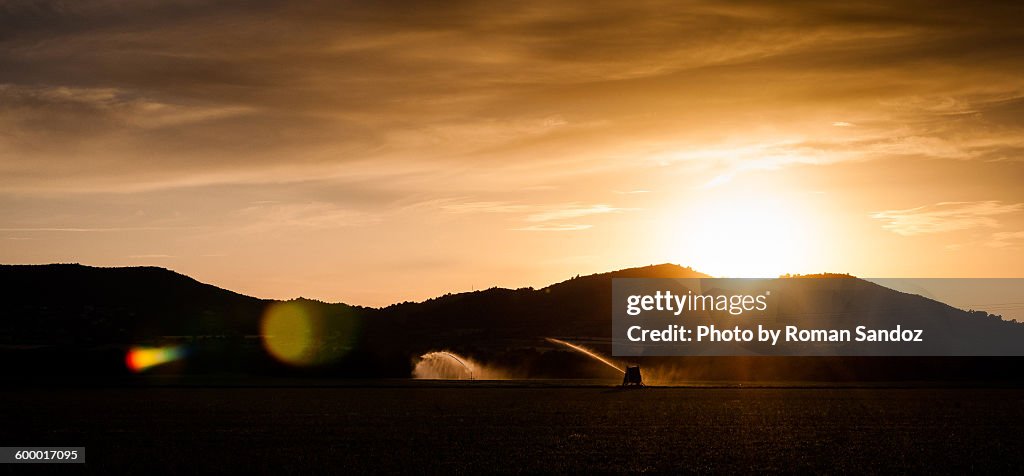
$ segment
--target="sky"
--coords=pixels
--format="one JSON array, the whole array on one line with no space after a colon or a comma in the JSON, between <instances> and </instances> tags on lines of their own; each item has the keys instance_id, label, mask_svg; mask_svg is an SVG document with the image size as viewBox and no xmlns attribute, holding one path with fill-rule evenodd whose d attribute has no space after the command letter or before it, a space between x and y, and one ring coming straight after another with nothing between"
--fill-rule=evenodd
<instances>
[{"instance_id":1,"label":"sky","mask_svg":"<svg viewBox=\"0 0 1024 476\"><path fill-rule=\"evenodd\" d=\"M781 2L647 1L527 2L23 1L0 1L0 262L166 267L230 290L265 298L305 297L373 306L489 287L543 286L572 276L665 262L679 263L716 276L745 277L838 271L866 277L1022 277L1024 256L1024 5L1014 2Z\"/></svg>"}]
</instances>

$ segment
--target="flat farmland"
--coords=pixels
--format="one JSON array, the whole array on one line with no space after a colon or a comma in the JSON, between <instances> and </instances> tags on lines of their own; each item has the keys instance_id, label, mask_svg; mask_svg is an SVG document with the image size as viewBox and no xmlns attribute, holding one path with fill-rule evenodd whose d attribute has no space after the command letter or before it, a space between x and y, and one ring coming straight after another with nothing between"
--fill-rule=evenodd
<instances>
[{"instance_id":1,"label":"flat farmland","mask_svg":"<svg viewBox=\"0 0 1024 476\"><path fill-rule=\"evenodd\" d=\"M686 471L742 472L784 470L843 472L1017 472L1024 462L1024 390L956 388L699 388L677 387L625 390L601 386L488 384L484 382L433 385L418 383L388 385L297 387L5 388L2 392L0 446L86 446L88 473L221 471L263 473L303 473L330 469L342 472L477 472ZM44 468L54 472L67 472L67 465Z\"/></svg>"}]
</instances>

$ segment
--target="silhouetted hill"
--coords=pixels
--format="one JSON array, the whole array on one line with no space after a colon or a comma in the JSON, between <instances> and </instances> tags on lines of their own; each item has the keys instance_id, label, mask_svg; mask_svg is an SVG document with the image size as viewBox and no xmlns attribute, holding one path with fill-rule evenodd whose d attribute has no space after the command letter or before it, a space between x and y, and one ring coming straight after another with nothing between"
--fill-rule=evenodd
<instances>
[{"instance_id":1,"label":"silhouetted hill","mask_svg":"<svg viewBox=\"0 0 1024 476\"><path fill-rule=\"evenodd\" d=\"M261 323L269 308L282 303L233 293L162 268L97 268L78 265L0 266L0 372L27 372L62 362L57 368L87 373L124 372L124 351L135 345L174 345L188 350L187 362L172 371L334 375L339 376L408 376L417 355L446 348L484 362L517 369L519 376L581 376L608 370L547 341L545 337L565 338L609 352L611 333L611 290L613 278L705 278L709 276L679 265L663 264L572 278L543 288L493 289L442 296L419 303L408 302L375 309L301 299L285 302L288 308L309 320L301 331L311 337L301 350L319 365L304 368L287 365L269 356L260 339ZM789 289L779 306L780 317L862 315L866 325L882 325L896 317L940 318L948 332L1001 336L993 341L1000 345L1016 345L1024 327L981 313L968 313L919 296L901 293L845 275L828 275L842 286L829 285L822 279L781 279L774 282ZM775 378L811 378L836 376L892 375L893 360L866 360L854 371L845 366L851 359L763 358L750 363L742 358L638 359L644 362L677 365L684 361L688 378L731 378L750 375L751 368L760 368L760 376ZM934 367L939 378L963 368L964 359ZM919 359L904 366L911 376L923 361Z\"/></svg>"},{"instance_id":2,"label":"silhouetted hill","mask_svg":"<svg viewBox=\"0 0 1024 476\"><path fill-rule=\"evenodd\" d=\"M406 303L390 306L379 311L382 318L373 322L387 335L403 334L411 337L400 344L405 348L426 351L433 347L464 348L471 345L480 348L497 347L517 344L530 345L547 336L589 336L610 337L612 279L617 278L637 277L660 278L705 278L710 276L670 263L577 277L541 289L523 288L515 290L496 288L480 291L448 295L418 303Z\"/></svg>"},{"instance_id":3,"label":"silhouetted hill","mask_svg":"<svg viewBox=\"0 0 1024 476\"><path fill-rule=\"evenodd\" d=\"M0 343L15 344L76 343L81 344L124 344L143 341L157 336L176 335L217 335L254 334L258 332L255 319L265 306L266 301L225 290L168 270L154 267L100 268L71 264L55 264L39 266L0 265L0 299L5 303L4 318L0 320Z\"/></svg>"}]
</instances>

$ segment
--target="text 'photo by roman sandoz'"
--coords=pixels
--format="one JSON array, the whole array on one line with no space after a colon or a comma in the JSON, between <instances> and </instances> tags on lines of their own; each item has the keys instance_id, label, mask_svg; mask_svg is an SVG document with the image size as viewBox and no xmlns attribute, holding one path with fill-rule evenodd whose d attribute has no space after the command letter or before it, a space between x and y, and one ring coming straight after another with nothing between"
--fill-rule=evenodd
<instances>
[{"instance_id":1,"label":"text 'photo by roman sandoz'","mask_svg":"<svg viewBox=\"0 0 1024 476\"><path fill-rule=\"evenodd\" d=\"M556 1L0 0L0 468L102 474L250 472L297 473L744 473L783 472L1010 473L1024 460L1024 151L1024 4L1008 1Z\"/></svg>"}]
</instances>

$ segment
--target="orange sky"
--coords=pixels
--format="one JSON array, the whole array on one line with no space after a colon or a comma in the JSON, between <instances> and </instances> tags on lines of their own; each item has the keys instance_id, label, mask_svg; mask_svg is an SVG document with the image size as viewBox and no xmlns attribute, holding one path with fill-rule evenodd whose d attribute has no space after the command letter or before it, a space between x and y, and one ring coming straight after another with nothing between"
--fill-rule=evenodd
<instances>
[{"instance_id":1,"label":"orange sky","mask_svg":"<svg viewBox=\"0 0 1024 476\"><path fill-rule=\"evenodd\" d=\"M0 3L0 262L164 266L232 290L267 298L310 297L372 306L491 286L539 286L580 274L672 261L715 275L744 276L831 271L874 277L1020 277L1024 262L1024 25L1021 5L925 1L831 6L799 1L776 7L743 2L500 2L471 4L408 2L178 2L109 1Z\"/></svg>"}]
</instances>

